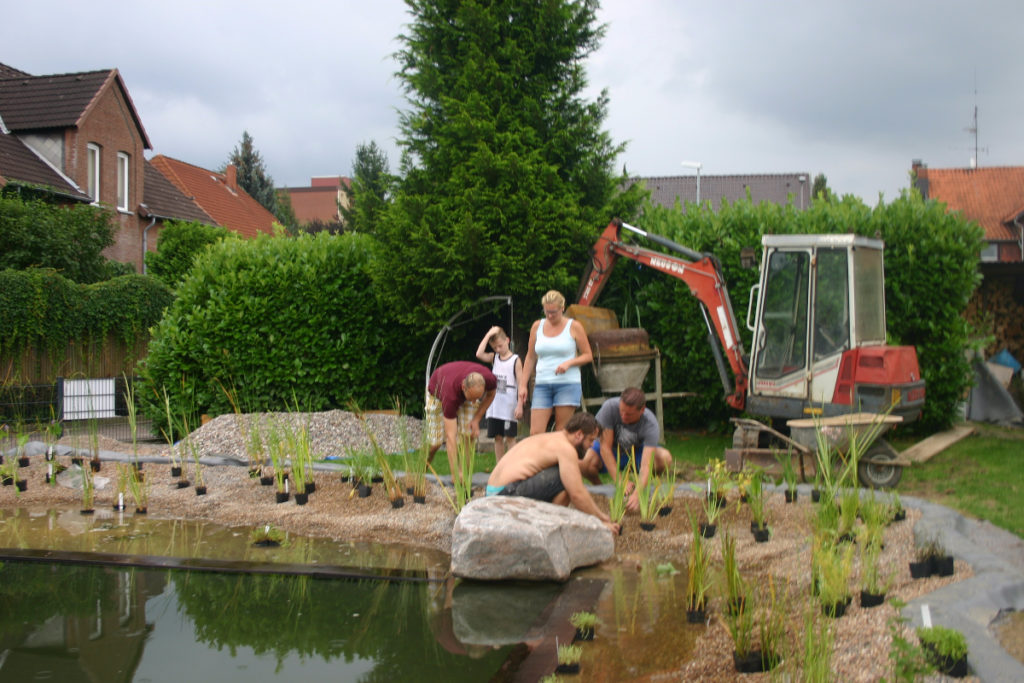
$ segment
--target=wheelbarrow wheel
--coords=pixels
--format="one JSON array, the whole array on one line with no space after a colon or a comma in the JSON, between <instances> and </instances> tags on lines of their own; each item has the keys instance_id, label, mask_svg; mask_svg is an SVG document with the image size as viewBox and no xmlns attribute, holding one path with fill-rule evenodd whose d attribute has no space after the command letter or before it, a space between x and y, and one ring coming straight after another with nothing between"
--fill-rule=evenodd
<instances>
[{"instance_id":1,"label":"wheelbarrow wheel","mask_svg":"<svg viewBox=\"0 0 1024 683\"><path fill-rule=\"evenodd\" d=\"M894 488L899 482L902 476L902 466L881 464L877 461L888 460L897 460L897 454L885 440L879 440L869 448L863 457L866 461L875 461L858 463L858 478L862 485L869 488Z\"/></svg>"}]
</instances>

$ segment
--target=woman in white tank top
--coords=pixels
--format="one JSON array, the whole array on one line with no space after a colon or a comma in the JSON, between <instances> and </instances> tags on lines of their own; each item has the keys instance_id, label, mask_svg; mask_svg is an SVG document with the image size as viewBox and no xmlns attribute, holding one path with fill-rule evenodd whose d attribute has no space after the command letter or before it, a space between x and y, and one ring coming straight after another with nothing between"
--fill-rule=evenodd
<instances>
[{"instance_id":1,"label":"woman in white tank top","mask_svg":"<svg viewBox=\"0 0 1024 683\"><path fill-rule=\"evenodd\" d=\"M555 419L554 430L562 429L581 404L582 392L580 367L592 361L592 353L586 333L580 323L564 316L565 298L558 292L553 290L545 294L542 301L545 318L534 322L530 332L529 347L524 363L523 380L519 387L520 399L525 400L530 377L537 371L530 416L530 434L544 433L553 413Z\"/></svg>"}]
</instances>

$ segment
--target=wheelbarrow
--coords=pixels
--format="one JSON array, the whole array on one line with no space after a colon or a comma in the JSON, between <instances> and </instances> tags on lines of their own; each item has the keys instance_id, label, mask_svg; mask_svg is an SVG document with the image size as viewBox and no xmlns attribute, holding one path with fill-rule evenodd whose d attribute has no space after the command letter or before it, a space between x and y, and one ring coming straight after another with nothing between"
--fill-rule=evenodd
<instances>
[{"instance_id":1,"label":"wheelbarrow","mask_svg":"<svg viewBox=\"0 0 1024 683\"><path fill-rule=\"evenodd\" d=\"M814 476L820 437L834 457L847 458L856 448L858 460L857 472L860 483L868 488L891 488L897 485L902 476L902 468L910 464L897 453L887 441L879 438L894 425L904 421L901 416L862 412L821 418L805 418L789 420L787 424L791 434L786 435L758 421L744 418L733 418L732 422L737 425L733 449L726 449L726 461L731 470L740 470L746 462L758 463L770 472L777 464L775 458L780 448L758 448L763 433L797 459L799 475L804 482Z\"/></svg>"}]
</instances>

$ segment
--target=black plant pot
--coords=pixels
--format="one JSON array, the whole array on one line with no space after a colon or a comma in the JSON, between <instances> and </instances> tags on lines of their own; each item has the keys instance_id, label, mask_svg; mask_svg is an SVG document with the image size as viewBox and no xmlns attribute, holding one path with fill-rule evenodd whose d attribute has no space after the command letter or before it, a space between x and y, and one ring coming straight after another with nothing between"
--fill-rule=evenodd
<instances>
[{"instance_id":1,"label":"black plant pot","mask_svg":"<svg viewBox=\"0 0 1024 683\"><path fill-rule=\"evenodd\" d=\"M74 456L70 459L72 464L81 466L83 462L83 458L79 456Z\"/></svg>"},{"instance_id":2,"label":"black plant pot","mask_svg":"<svg viewBox=\"0 0 1024 683\"><path fill-rule=\"evenodd\" d=\"M274 484L274 476L261 476L259 482L260 480L260 485L265 486L270 486Z\"/></svg>"},{"instance_id":3,"label":"black plant pot","mask_svg":"<svg viewBox=\"0 0 1024 683\"><path fill-rule=\"evenodd\" d=\"M820 502L821 495L821 491L818 489L812 489L811 494L811 499L814 504Z\"/></svg>"},{"instance_id":4,"label":"black plant pot","mask_svg":"<svg viewBox=\"0 0 1024 683\"><path fill-rule=\"evenodd\" d=\"M890 524L894 524L897 522L901 522L907 518L907 511L901 508L892 514L892 518L889 522Z\"/></svg>"},{"instance_id":5,"label":"black plant pot","mask_svg":"<svg viewBox=\"0 0 1024 683\"><path fill-rule=\"evenodd\" d=\"M307 504L309 495L307 490L307 492L303 493L296 492L294 498L295 496L295 503L298 505L303 505Z\"/></svg>"},{"instance_id":6,"label":"black plant pot","mask_svg":"<svg viewBox=\"0 0 1024 683\"><path fill-rule=\"evenodd\" d=\"M316 490L316 486L315 481L311 480L306 483L306 494L313 494Z\"/></svg>"},{"instance_id":7,"label":"black plant pot","mask_svg":"<svg viewBox=\"0 0 1024 683\"><path fill-rule=\"evenodd\" d=\"M761 543L767 542L770 538L770 529L766 526L762 527L753 529L752 532L755 542Z\"/></svg>"},{"instance_id":8,"label":"black plant pot","mask_svg":"<svg viewBox=\"0 0 1024 683\"><path fill-rule=\"evenodd\" d=\"M278 504L287 502L291 495L287 492L278 491L275 495L275 499Z\"/></svg>"},{"instance_id":9,"label":"black plant pot","mask_svg":"<svg viewBox=\"0 0 1024 683\"><path fill-rule=\"evenodd\" d=\"M926 578L931 576L933 572L933 562L931 558L927 558L922 560L909 562L909 567L911 578L916 579Z\"/></svg>"},{"instance_id":10,"label":"black plant pot","mask_svg":"<svg viewBox=\"0 0 1024 683\"><path fill-rule=\"evenodd\" d=\"M706 613L705 609L701 608L700 609L686 610L686 616L687 622L695 624L700 623L706 623Z\"/></svg>"},{"instance_id":11,"label":"black plant pot","mask_svg":"<svg viewBox=\"0 0 1024 683\"><path fill-rule=\"evenodd\" d=\"M926 652L928 660L942 673L955 678L961 678L966 676L968 671L967 666L967 659L966 655L958 659L954 659L947 656L939 655L935 650L933 645L929 643L922 646Z\"/></svg>"},{"instance_id":12,"label":"black plant pot","mask_svg":"<svg viewBox=\"0 0 1024 683\"><path fill-rule=\"evenodd\" d=\"M340 474L340 480L342 483L346 483L350 480L350 476L346 474L342 474L341 476Z\"/></svg>"},{"instance_id":13,"label":"black plant pot","mask_svg":"<svg viewBox=\"0 0 1024 683\"><path fill-rule=\"evenodd\" d=\"M852 603L852 598L846 598L846 599L830 604L822 604L822 611L824 615L833 618L840 618L844 615L847 608Z\"/></svg>"},{"instance_id":14,"label":"black plant pot","mask_svg":"<svg viewBox=\"0 0 1024 683\"><path fill-rule=\"evenodd\" d=\"M563 674L578 674L580 670L580 663L575 663L573 664L560 664L556 666L555 672Z\"/></svg>"},{"instance_id":15,"label":"black plant pot","mask_svg":"<svg viewBox=\"0 0 1024 683\"><path fill-rule=\"evenodd\" d=\"M187 488L191 485L189 481L184 479L176 481L176 488L181 489Z\"/></svg>"},{"instance_id":16,"label":"black plant pot","mask_svg":"<svg viewBox=\"0 0 1024 683\"><path fill-rule=\"evenodd\" d=\"M207 491L207 487L204 485L201 486L196 484L195 489L195 494L198 496L206 495Z\"/></svg>"},{"instance_id":17,"label":"black plant pot","mask_svg":"<svg viewBox=\"0 0 1024 683\"><path fill-rule=\"evenodd\" d=\"M640 522L640 528L645 531L651 531L655 529L656 525L654 522Z\"/></svg>"},{"instance_id":18,"label":"black plant pot","mask_svg":"<svg viewBox=\"0 0 1024 683\"><path fill-rule=\"evenodd\" d=\"M135 510L135 514L147 514L149 508L145 507L136 507Z\"/></svg>"},{"instance_id":19,"label":"black plant pot","mask_svg":"<svg viewBox=\"0 0 1024 683\"><path fill-rule=\"evenodd\" d=\"M778 657L770 653L765 657L760 650L752 650L741 657L734 650L733 657L735 670L739 673L758 673L771 670L778 663Z\"/></svg>"},{"instance_id":20,"label":"black plant pot","mask_svg":"<svg viewBox=\"0 0 1024 683\"><path fill-rule=\"evenodd\" d=\"M699 526L699 532L702 537L706 539L709 539L714 537L716 533L717 525L705 523L701 522Z\"/></svg>"},{"instance_id":21,"label":"black plant pot","mask_svg":"<svg viewBox=\"0 0 1024 683\"><path fill-rule=\"evenodd\" d=\"M932 569L932 574L939 576L952 576L954 573L954 561L953 556L948 555L946 556L933 558Z\"/></svg>"},{"instance_id":22,"label":"black plant pot","mask_svg":"<svg viewBox=\"0 0 1024 683\"><path fill-rule=\"evenodd\" d=\"M270 539L257 540L251 544L256 547L280 547L280 542Z\"/></svg>"},{"instance_id":23,"label":"black plant pot","mask_svg":"<svg viewBox=\"0 0 1024 683\"><path fill-rule=\"evenodd\" d=\"M101 471L101 460L91 459L90 462L90 466L93 472L97 472Z\"/></svg>"},{"instance_id":24,"label":"black plant pot","mask_svg":"<svg viewBox=\"0 0 1024 683\"><path fill-rule=\"evenodd\" d=\"M27 480L21 479L15 482L15 484L17 491L22 492L26 491L27 487Z\"/></svg>"},{"instance_id":25,"label":"black plant pot","mask_svg":"<svg viewBox=\"0 0 1024 683\"><path fill-rule=\"evenodd\" d=\"M371 483L382 483L383 481L383 476L381 475L373 475L371 479Z\"/></svg>"},{"instance_id":26,"label":"black plant pot","mask_svg":"<svg viewBox=\"0 0 1024 683\"><path fill-rule=\"evenodd\" d=\"M357 489L359 498L364 498L370 496L372 492L371 486L359 484Z\"/></svg>"},{"instance_id":27,"label":"black plant pot","mask_svg":"<svg viewBox=\"0 0 1024 683\"><path fill-rule=\"evenodd\" d=\"M413 497L414 503L421 504L425 504L426 500L426 496L424 495L414 495Z\"/></svg>"},{"instance_id":28,"label":"black plant pot","mask_svg":"<svg viewBox=\"0 0 1024 683\"><path fill-rule=\"evenodd\" d=\"M672 511L672 506L665 506L659 509L659 516L664 517L669 515Z\"/></svg>"},{"instance_id":29,"label":"black plant pot","mask_svg":"<svg viewBox=\"0 0 1024 683\"><path fill-rule=\"evenodd\" d=\"M574 641L590 641L594 640L595 632L593 628L589 628L585 630L577 628L574 637Z\"/></svg>"},{"instance_id":30,"label":"black plant pot","mask_svg":"<svg viewBox=\"0 0 1024 683\"><path fill-rule=\"evenodd\" d=\"M414 487L412 486L407 486L406 489L406 494L409 495L413 495L414 493Z\"/></svg>"},{"instance_id":31,"label":"black plant pot","mask_svg":"<svg viewBox=\"0 0 1024 683\"><path fill-rule=\"evenodd\" d=\"M30 460L28 456L20 456L18 459L18 464L19 468L24 468L30 466Z\"/></svg>"},{"instance_id":32,"label":"black plant pot","mask_svg":"<svg viewBox=\"0 0 1024 683\"><path fill-rule=\"evenodd\" d=\"M883 604L885 600L885 593L875 594L862 590L860 593L860 606L864 608L872 608Z\"/></svg>"},{"instance_id":33,"label":"black plant pot","mask_svg":"<svg viewBox=\"0 0 1024 683\"><path fill-rule=\"evenodd\" d=\"M798 491L786 489L784 492L785 503L793 503L797 502L798 496Z\"/></svg>"},{"instance_id":34,"label":"black plant pot","mask_svg":"<svg viewBox=\"0 0 1024 683\"><path fill-rule=\"evenodd\" d=\"M171 477L180 477L182 473L182 466L171 466L170 471Z\"/></svg>"},{"instance_id":35,"label":"black plant pot","mask_svg":"<svg viewBox=\"0 0 1024 683\"><path fill-rule=\"evenodd\" d=\"M90 515L94 514L94 509L92 508L85 508L80 510L80 514L85 515Z\"/></svg>"},{"instance_id":36,"label":"black plant pot","mask_svg":"<svg viewBox=\"0 0 1024 683\"><path fill-rule=\"evenodd\" d=\"M3 486L10 486L14 484L14 480L13 476L9 475L3 475L2 482Z\"/></svg>"},{"instance_id":37,"label":"black plant pot","mask_svg":"<svg viewBox=\"0 0 1024 683\"><path fill-rule=\"evenodd\" d=\"M399 497L397 498L391 499L391 506L396 509L404 506L404 497Z\"/></svg>"}]
</instances>

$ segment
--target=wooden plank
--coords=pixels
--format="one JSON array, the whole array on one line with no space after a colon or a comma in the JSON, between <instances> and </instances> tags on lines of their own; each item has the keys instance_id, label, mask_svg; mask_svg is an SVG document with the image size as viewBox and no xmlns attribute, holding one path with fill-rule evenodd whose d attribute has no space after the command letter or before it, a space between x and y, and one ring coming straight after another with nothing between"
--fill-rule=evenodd
<instances>
[{"instance_id":1,"label":"wooden plank","mask_svg":"<svg viewBox=\"0 0 1024 683\"><path fill-rule=\"evenodd\" d=\"M900 454L901 458L918 463L925 462L955 443L975 432L974 426L969 424L955 426L950 430L932 435L906 449Z\"/></svg>"}]
</instances>

